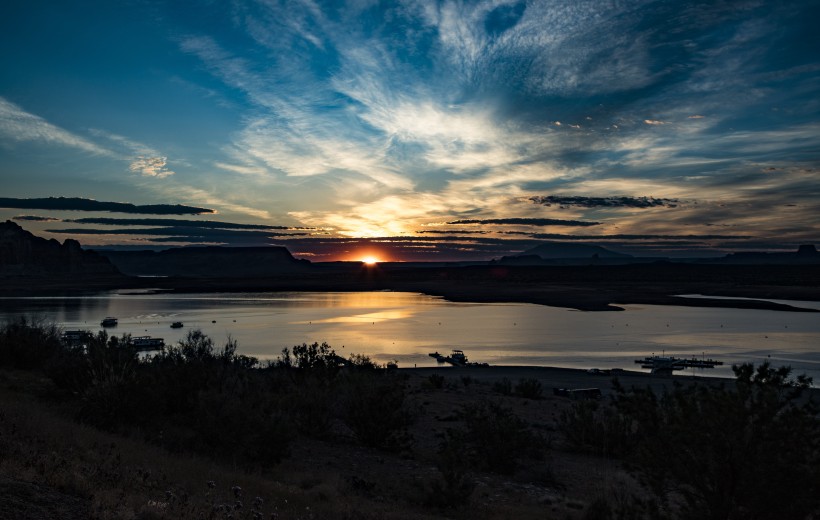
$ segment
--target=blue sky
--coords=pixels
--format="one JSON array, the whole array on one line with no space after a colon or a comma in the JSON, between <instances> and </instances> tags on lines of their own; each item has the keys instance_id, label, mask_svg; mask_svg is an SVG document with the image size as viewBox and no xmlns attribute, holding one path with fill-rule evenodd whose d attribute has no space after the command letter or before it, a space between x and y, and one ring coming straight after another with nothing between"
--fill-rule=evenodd
<instances>
[{"instance_id":1,"label":"blue sky","mask_svg":"<svg viewBox=\"0 0 820 520\"><path fill-rule=\"evenodd\" d=\"M353 258L366 249L396 259L488 258L526 249L546 239L585 241L636 254L700 255L752 249L781 250L820 241L820 69L819 2L697 1L352 1L134 2L5 2L0 11L0 198L74 197L139 205L180 204L215 210L179 219L226 222L223 232L187 224L129 222L130 213L38 208L7 202L0 214L43 236L78 239L85 245L281 244L311 259ZM278 232L241 229L226 224L255 224Z\"/></svg>"}]
</instances>

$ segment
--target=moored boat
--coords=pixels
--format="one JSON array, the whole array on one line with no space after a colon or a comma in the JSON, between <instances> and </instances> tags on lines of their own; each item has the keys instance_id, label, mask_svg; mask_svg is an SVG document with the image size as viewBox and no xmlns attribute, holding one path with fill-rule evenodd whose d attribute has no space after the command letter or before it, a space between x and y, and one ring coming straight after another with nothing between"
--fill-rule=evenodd
<instances>
[{"instance_id":1,"label":"moored boat","mask_svg":"<svg viewBox=\"0 0 820 520\"><path fill-rule=\"evenodd\" d=\"M113 327L118 325L118 319L114 317L106 317L100 323L102 327Z\"/></svg>"},{"instance_id":2,"label":"moored boat","mask_svg":"<svg viewBox=\"0 0 820 520\"><path fill-rule=\"evenodd\" d=\"M428 354L429 356L434 358L439 363L448 363L457 367L461 367L488 366L487 363L481 363L469 362L463 351L458 349L454 349L449 356L445 356L436 352Z\"/></svg>"},{"instance_id":3,"label":"moored boat","mask_svg":"<svg viewBox=\"0 0 820 520\"><path fill-rule=\"evenodd\" d=\"M154 338L150 336L140 336L131 338L130 345L136 349L141 351L156 350L160 350L165 347L164 338Z\"/></svg>"},{"instance_id":4,"label":"moored boat","mask_svg":"<svg viewBox=\"0 0 820 520\"><path fill-rule=\"evenodd\" d=\"M61 336L61 340L64 345L74 346L81 345L85 345L89 343L93 337L92 333L86 330L66 330Z\"/></svg>"}]
</instances>

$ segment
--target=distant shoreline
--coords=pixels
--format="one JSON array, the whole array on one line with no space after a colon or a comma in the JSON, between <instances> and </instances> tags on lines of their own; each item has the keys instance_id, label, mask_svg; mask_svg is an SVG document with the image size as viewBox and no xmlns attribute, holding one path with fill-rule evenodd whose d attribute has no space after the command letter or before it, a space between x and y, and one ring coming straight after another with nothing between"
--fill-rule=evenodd
<instances>
[{"instance_id":1,"label":"distant shoreline","mask_svg":"<svg viewBox=\"0 0 820 520\"><path fill-rule=\"evenodd\" d=\"M11 296L86 294L109 290L154 288L177 293L229 292L252 292L259 293L293 291L314 292L362 292L382 290L419 293L440 297L453 302L494 303L527 303L588 311L620 311L623 305L662 305L769 310L795 312L820 312L769 300L820 301L820 266L709 266L665 264L652 265L549 267L508 267L488 266L412 268L344 266L262 277L184 278L180 277L150 278L115 276L76 279L32 277L6 277L0 281L0 295ZM681 297L682 294L698 294L704 297L693 298Z\"/></svg>"}]
</instances>

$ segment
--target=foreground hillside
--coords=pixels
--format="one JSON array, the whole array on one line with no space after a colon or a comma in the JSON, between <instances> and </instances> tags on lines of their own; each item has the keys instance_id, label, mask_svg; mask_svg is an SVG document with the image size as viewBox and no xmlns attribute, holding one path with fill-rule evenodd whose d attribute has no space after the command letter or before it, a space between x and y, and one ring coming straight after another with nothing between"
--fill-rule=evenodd
<instances>
[{"instance_id":1,"label":"foreground hillside","mask_svg":"<svg viewBox=\"0 0 820 520\"><path fill-rule=\"evenodd\" d=\"M583 519L770 518L803 519L820 513L820 431L816 408L807 400L808 382L767 366L739 368L736 385L707 379L673 378L683 386L643 374L622 373L614 387L609 376L573 370L504 367L406 370L374 366L365 356L340 359L328 345L298 345L267 366L238 353L234 342L217 349L209 339L194 331L185 341L150 358L140 358L124 338L110 338L101 332L84 348L68 348L55 342L56 328L23 322L4 326L0 340L0 518L528 518ZM553 395L552 387L600 387L605 399L584 401Z\"/></svg>"}]
</instances>

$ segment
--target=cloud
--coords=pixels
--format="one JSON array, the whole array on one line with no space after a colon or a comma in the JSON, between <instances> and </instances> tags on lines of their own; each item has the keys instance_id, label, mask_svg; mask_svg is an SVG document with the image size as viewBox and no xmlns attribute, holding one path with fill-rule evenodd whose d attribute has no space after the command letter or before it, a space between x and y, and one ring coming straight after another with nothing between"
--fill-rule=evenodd
<instances>
[{"instance_id":1,"label":"cloud","mask_svg":"<svg viewBox=\"0 0 820 520\"><path fill-rule=\"evenodd\" d=\"M160 204L146 205L135 205L130 203L110 202L97 201L92 199L56 197L32 198L27 199L15 198L0 198L0 208L59 210L80 211L96 211L126 213L176 215L214 213L212 209L203 208L181 205Z\"/></svg>"},{"instance_id":2,"label":"cloud","mask_svg":"<svg viewBox=\"0 0 820 520\"><path fill-rule=\"evenodd\" d=\"M62 220L57 218L51 217L35 216L27 215L19 215L12 218L13 220L22 221L48 222L60 221Z\"/></svg>"},{"instance_id":3,"label":"cloud","mask_svg":"<svg viewBox=\"0 0 820 520\"><path fill-rule=\"evenodd\" d=\"M226 229L194 228L187 226L181 227L131 228L102 229L96 228L69 228L49 229L45 230L50 233L78 235L119 235L142 236L183 237L196 238L202 240L222 240L245 239L264 240L274 237L301 236L308 235L304 232L285 233L278 231L253 231Z\"/></svg>"},{"instance_id":4,"label":"cloud","mask_svg":"<svg viewBox=\"0 0 820 520\"><path fill-rule=\"evenodd\" d=\"M136 219L112 218L81 218L79 219L67 219L62 221L73 223L107 225L132 226L161 226L182 228L183 227L189 227L211 229L236 229L259 230L313 230L316 228L310 228L286 226L277 226L258 224L246 224L206 220L162 219L134 218Z\"/></svg>"},{"instance_id":5,"label":"cloud","mask_svg":"<svg viewBox=\"0 0 820 520\"><path fill-rule=\"evenodd\" d=\"M415 232L418 234L436 234L459 235L464 235L475 234L482 235L494 233L493 231L481 230L418 230Z\"/></svg>"},{"instance_id":6,"label":"cloud","mask_svg":"<svg viewBox=\"0 0 820 520\"><path fill-rule=\"evenodd\" d=\"M497 219L465 219L448 222L446 224L453 225L484 224L515 225L532 226L565 226L584 227L600 225L600 222L595 222L571 220L552 219L542 218L501 218Z\"/></svg>"},{"instance_id":7,"label":"cloud","mask_svg":"<svg viewBox=\"0 0 820 520\"><path fill-rule=\"evenodd\" d=\"M144 176L149 177L163 178L174 174L175 172L166 168L167 158L165 157L148 157L140 156L131 162L129 169L135 173L139 173Z\"/></svg>"},{"instance_id":8,"label":"cloud","mask_svg":"<svg viewBox=\"0 0 820 520\"><path fill-rule=\"evenodd\" d=\"M628 208L677 207L679 203L678 199L659 198L649 197L633 197L629 196L611 197L564 196L554 196L534 196L529 198L532 202L546 206L558 205L559 206L576 206L588 208L604 207L613 208L617 207Z\"/></svg>"},{"instance_id":9,"label":"cloud","mask_svg":"<svg viewBox=\"0 0 820 520\"><path fill-rule=\"evenodd\" d=\"M480 251L510 245L461 240L503 237L502 232L526 221L594 223L601 236L658 236L709 236L709 227L725 226L727 233L761 238L818 236L816 175L820 145L817 57L806 50L817 46L806 2L787 5L757 0L677 3L637 0L631 3L566 0L459 0L382 2L359 0L332 6L308 0L265 0L208 5L221 10L229 24L196 26L199 33L178 39L171 85L200 89L209 108L198 114L220 126L208 134L208 154L200 143L184 151L201 162L187 172L184 160L173 157L188 144L184 138L154 146L98 129L75 135L7 103L0 111L0 136L4 144L19 141L61 142L78 150L102 146L132 168L125 181L166 200L198 201L224 211L242 213L269 223L291 222L329 230L335 236L396 237L445 222L476 221L468 232L433 229L428 235L462 237L455 242L407 242L406 248ZM730 240L698 238L713 245ZM617 194L660 194L658 198ZM151 180L178 172L162 183Z\"/></svg>"},{"instance_id":10,"label":"cloud","mask_svg":"<svg viewBox=\"0 0 820 520\"><path fill-rule=\"evenodd\" d=\"M115 153L85 138L57 126L36 115L27 112L17 105L0 96L0 135L6 139L16 141L39 141L74 148L93 154L112 157L118 157Z\"/></svg>"},{"instance_id":11,"label":"cloud","mask_svg":"<svg viewBox=\"0 0 820 520\"><path fill-rule=\"evenodd\" d=\"M673 235L651 234L621 234L599 235L576 235L548 234L541 233L529 235L536 239L577 241L612 240L642 241L649 240L667 240L676 241L685 240L692 244L696 244L695 240L699 241L710 240L745 240L753 237L746 235L720 235L708 234L704 235L688 234Z\"/></svg>"},{"instance_id":12,"label":"cloud","mask_svg":"<svg viewBox=\"0 0 820 520\"><path fill-rule=\"evenodd\" d=\"M268 173L268 169L257 166L239 165L220 162L215 162L213 165L221 169L244 175L251 175L262 176Z\"/></svg>"}]
</instances>

